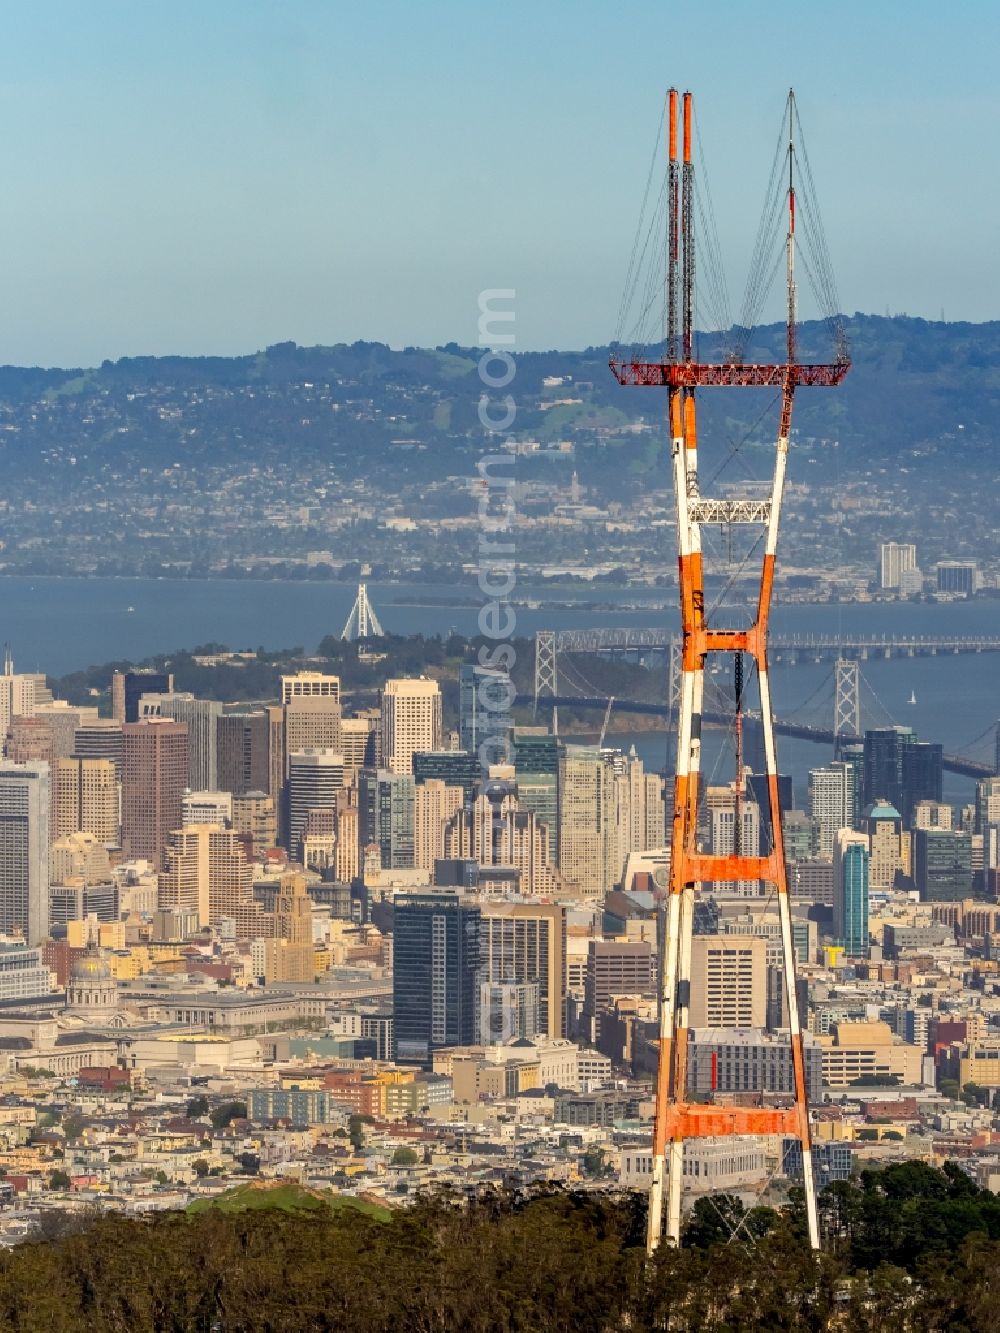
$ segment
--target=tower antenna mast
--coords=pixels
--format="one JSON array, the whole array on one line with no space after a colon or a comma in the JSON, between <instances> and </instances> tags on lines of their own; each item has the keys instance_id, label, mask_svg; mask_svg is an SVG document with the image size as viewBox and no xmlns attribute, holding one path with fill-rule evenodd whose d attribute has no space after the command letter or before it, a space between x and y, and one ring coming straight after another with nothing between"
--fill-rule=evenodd
<instances>
[{"instance_id":1,"label":"tower antenna mast","mask_svg":"<svg viewBox=\"0 0 1000 1333\"><path fill-rule=\"evenodd\" d=\"M851 366L842 344L833 362L804 364L797 359L795 266L795 98L791 91L787 102L788 162L786 258L787 312L785 360L777 363L699 362L694 356L694 167L692 157L692 96L668 94L667 323L664 360L656 361L611 356L611 368L621 385L666 387L677 525L681 622L681 679L672 819L670 881L664 909L659 978L659 1050L646 1247L651 1254L664 1237L677 1245L681 1231L681 1191L685 1144L690 1138L782 1135L797 1140L801 1150L809 1241L818 1249L819 1235L801 1018L795 982L795 957L784 850L767 651L767 634L794 396L797 386L836 386ZM778 905L793 1084L792 1104L763 1109L689 1102L687 1086L695 893L705 884L767 881L775 888ZM736 828L732 854L704 854L697 833L700 802L701 736L706 659L710 653L733 655L737 725L743 711L743 654L752 657L758 676L771 846L764 854L742 846L742 771L736 775ZM697 387L773 387L782 393L770 498L702 499L699 486L695 391ZM762 526L764 543L754 621L748 628L718 628L706 617L701 525L719 523ZM683 143L678 155L678 110Z\"/></svg>"}]
</instances>

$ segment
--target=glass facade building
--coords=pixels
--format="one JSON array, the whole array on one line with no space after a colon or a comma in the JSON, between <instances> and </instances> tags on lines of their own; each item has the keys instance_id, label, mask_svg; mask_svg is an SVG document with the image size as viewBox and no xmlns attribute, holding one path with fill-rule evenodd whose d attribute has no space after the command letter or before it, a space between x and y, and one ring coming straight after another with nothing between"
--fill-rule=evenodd
<instances>
[{"instance_id":1,"label":"glass facade building","mask_svg":"<svg viewBox=\"0 0 1000 1333\"><path fill-rule=\"evenodd\" d=\"M477 1016L481 961L481 915L479 905L472 905L456 892L397 894L393 905L393 987L395 1059L403 1063L429 1064L434 1050L447 1046L473 1044L477 1039Z\"/></svg>"}]
</instances>

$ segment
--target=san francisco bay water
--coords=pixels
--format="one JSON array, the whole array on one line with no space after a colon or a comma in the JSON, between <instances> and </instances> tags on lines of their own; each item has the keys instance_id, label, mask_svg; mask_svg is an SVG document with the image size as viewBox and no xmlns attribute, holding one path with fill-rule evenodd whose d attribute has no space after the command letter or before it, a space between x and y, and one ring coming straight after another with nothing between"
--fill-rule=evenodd
<instances>
[{"instance_id":1,"label":"san francisco bay water","mask_svg":"<svg viewBox=\"0 0 1000 1333\"><path fill-rule=\"evenodd\" d=\"M203 581L0 577L0 635L11 647L17 667L55 675L117 658L140 660L148 655L212 641L234 648L315 647L324 635L342 631L357 585L321 582ZM862 664L862 708L864 725L884 725L891 721L912 726L923 739L943 742L945 749L989 762L994 742L989 729L1000 712L1000 653L883 660L875 657ZM977 600L944 604L776 605L772 624L774 634L1000 635L1000 601ZM677 610L638 605L627 610L607 609L640 600L635 591L602 586L570 590L519 586L517 596L549 605L516 607L517 635L532 635L537 628L677 626ZM472 578L464 585L369 583L369 593L387 632L476 634L480 595ZM777 662L771 670L776 714L830 726L831 662L809 662L793 666ZM784 738L778 742L782 768L792 772L800 789L809 767L827 760L824 747ZM664 736L626 732L627 719L621 715L613 726L616 743L633 742L651 765L663 767ZM971 783L946 777L946 799L968 800ZM705 766L711 772L714 746L710 738Z\"/></svg>"}]
</instances>

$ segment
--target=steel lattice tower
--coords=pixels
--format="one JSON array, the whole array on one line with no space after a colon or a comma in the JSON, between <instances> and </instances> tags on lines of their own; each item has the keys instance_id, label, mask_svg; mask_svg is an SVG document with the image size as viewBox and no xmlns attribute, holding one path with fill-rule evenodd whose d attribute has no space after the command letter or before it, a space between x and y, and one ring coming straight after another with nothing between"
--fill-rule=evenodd
<instances>
[{"instance_id":1,"label":"steel lattice tower","mask_svg":"<svg viewBox=\"0 0 1000 1333\"><path fill-rule=\"evenodd\" d=\"M786 241L787 317L786 359L781 364L699 363L693 359L694 266L692 128L692 97L683 94L683 157L677 157L679 94L672 88L668 101L666 356L660 361L611 358L611 367L620 384L666 386L677 519L680 606L682 623L680 701L672 822L670 882L665 911L659 982L659 1053L647 1241L650 1253L661 1243L665 1219L667 1239L679 1243L684 1143L688 1138L783 1135L796 1138L801 1144L809 1239L817 1249L819 1238L802 1033L795 983L795 957L784 852L767 651L767 633L794 392L799 385L836 385L850 368L845 352L830 364L801 364L796 357L794 126L794 97L788 101L788 225ZM687 1085L694 894L703 883L749 881L770 882L777 894L795 1097L791 1106L763 1109L689 1102ZM736 658L737 735L741 704L742 654L750 656L757 668L764 739L771 849L767 855L729 855L704 855L697 841L702 720L706 657L714 652ZM705 499L699 489L695 388L702 386L775 387L781 389L781 409L769 499ZM762 525L765 541L754 620L747 629L719 628L708 623L701 529L707 523ZM738 771L735 791L739 805L741 775Z\"/></svg>"}]
</instances>

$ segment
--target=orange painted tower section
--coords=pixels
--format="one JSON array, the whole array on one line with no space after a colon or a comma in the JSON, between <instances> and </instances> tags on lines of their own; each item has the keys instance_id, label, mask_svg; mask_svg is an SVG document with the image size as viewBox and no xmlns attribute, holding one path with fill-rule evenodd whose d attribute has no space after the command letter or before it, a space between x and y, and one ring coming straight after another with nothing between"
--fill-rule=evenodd
<instances>
[{"instance_id":1,"label":"orange painted tower section","mask_svg":"<svg viewBox=\"0 0 1000 1333\"><path fill-rule=\"evenodd\" d=\"M796 360L795 216L793 120L794 96L788 99L787 358L780 364L700 363L694 360L694 227L691 93L668 95L667 266L665 355L662 361L611 358L612 371L622 385L666 386L677 522L682 649L676 771L673 796L670 882L664 910L659 985L659 1052L647 1243L651 1253L663 1238L679 1243L684 1144L688 1138L781 1135L797 1138L801 1145L810 1243L818 1249L819 1238L801 1021L795 984L795 958L784 851L767 653L767 634L794 395L797 386L834 386L850 369L846 353L829 364L802 364ZM769 882L777 897L795 1094L789 1106L759 1110L689 1102L687 1092L692 936L695 894L705 882ZM707 855L699 849L697 833L700 796L701 732L706 660L710 653L736 656L737 719L742 706L742 654L750 655L757 667L764 740L771 849L766 855L742 855L738 835L734 855ZM781 409L769 499L705 499L699 489L696 391L697 387L780 387ZM765 531L755 618L743 629L720 628L707 623L701 524L757 524ZM737 774L737 801L743 774Z\"/></svg>"}]
</instances>

